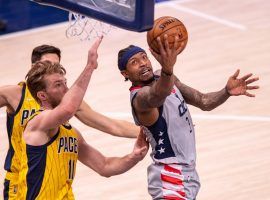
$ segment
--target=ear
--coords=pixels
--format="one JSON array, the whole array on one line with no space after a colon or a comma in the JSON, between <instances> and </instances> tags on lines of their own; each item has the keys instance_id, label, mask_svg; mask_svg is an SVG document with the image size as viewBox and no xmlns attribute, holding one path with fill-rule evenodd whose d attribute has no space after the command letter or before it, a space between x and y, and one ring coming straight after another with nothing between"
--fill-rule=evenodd
<instances>
[{"instance_id":1,"label":"ear","mask_svg":"<svg viewBox=\"0 0 270 200\"><path fill-rule=\"evenodd\" d=\"M127 74L126 70L122 70L124 71L121 71L121 74L127 79L129 79L129 75Z\"/></svg>"},{"instance_id":2,"label":"ear","mask_svg":"<svg viewBox=\"0 0 270 200\"><path fill-rule=\"evenodd\" d=\"M38 91L37 94L37 96L41 103L42 102L47 100L47 96L46 92L42 91Z\"/></svg>"}]
</instances>

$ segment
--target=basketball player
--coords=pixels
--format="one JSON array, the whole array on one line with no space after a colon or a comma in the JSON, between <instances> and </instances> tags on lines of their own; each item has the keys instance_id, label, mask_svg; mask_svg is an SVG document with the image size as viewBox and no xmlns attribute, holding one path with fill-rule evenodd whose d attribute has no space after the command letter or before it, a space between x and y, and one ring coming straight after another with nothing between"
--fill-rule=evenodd
<instances>
[{"instance_id":1,"label":"basketball player","mask_svg":"<svg viewBox=\"0 0 270 200\"><path fill-rule=\"evenodd\" d=\"M6 158L4 168L7 172L4 182L4 186L3 195L5 200L9 199L17 199L16 196L18 189L18 183L20 166L21 150L21 143L22 133L25 124L28 118L40 108L39 104L34 100L27 87L25 82L21 82L17 85L13 85L0 87L0 107L6 106L7 118L7 130L9 142L9 149ZM36 47L33 51L31 60L33 63L39 60L50 60L51 62L60 63L61 54L60 49L52 46L46 45L41 45L43 46Z\"/></svg>"},{"instance_id":2,"label":"basketball player","mask_svg":"<svg viewBox=\"0 0 270 200\"><path fill-rule=\"evenodd\" d=\"M9 142L9 149L6 158L4 168L7 171L4 183L4 189L3 191L5 200L10 199L8 200L16 199L16 195L18 190L17 184L18 180L18 175L20 167L20 158L22 130L24 129L25 123L31 115L35 113L35 111L39 110L39 105L33 98L24 82L21 82L17 85L13 85L0 87L0 107L7 106L7 130ZM122 120L117 120L109 118L93 110L83 101L75 116L85 124L104 132L117 136L135 138L139 132L139 128L133 124ZM48 60L54 63L59 63L61 58L61 53L60 49L49 45L42 45L33 49L31 60L32 64L38 61Z\"/></svg>"},{"instance_id":3,"label":"basketball player","mask_svg":"<svg viewBox=\"0 0 270 200\"><path fill-rule=\"evenodd\" d=\"M204 94L180 82L178 78L174 75L173 70L177 59L177 55L183 50L184 44L178 48L176 48L179 37L175 38L174 46L170 49L167 37L165 37L165 44L163 46L159 37L158 42L160 54L155 53L152 49L149 49L161 66L159 73L154 75L151 63L145 51L139 47L131 45L128 47L119 51L118 58L118 66L121 73L125 78L131 81L130 96L134 120L137 125L145 126L148 131L146 133L153 150L152 155L153 162L148 168L148 191L153 199L194 200L196 197L200 187L200 183L196 168L196 159L195 134L192 120L187 105L190 104L203 110L210 111L223 103L231 96L245 95L249 97L254 97L254 95L249 93L248 90L258 89L258 86L249 86L249 84L258 80L258 78L251 78L252 74L245 75L241 78L237 78L239 74L239 70L236 71L234 75L230 77L225 87L219 91L210 93Z\"/></svg>"},{"instance_id":4,"label":"basketball player","mask_svg":"<svg viewBox=\"0 0 270 200\"><path fill-rule=\"evenodd\" d=\"M79 131L66 122L75 114L81 103L92 74L97 67L97 49L102 39L98 39L89 51L87 65L69 90L66 86L65 69L58 63L54 64L48 61L38 62L31 68L27 75L27 85L32 95L41 106L41 110L36 112L30 119L27 124L23 133L21 167L19 183L18 199L74 199L71 185L74 179L77 159L90 168L94 170L101 175L107 177L125 172L132 167L146 155L148 147L142 132L139 136L131 153L123 157L105 157L98 151L86 143Z\"/></svg>"},{"instance_id":5,"label":"basketball player","mask_svg":"<svg viewBox=\"0 0 270 200\"><path fill-rule=\"evenodd\" d=\"M136 138L139 132L139 127L138 127L131 123L123 120L120 120L112 119L101 114L93 110L87 103L83 101L75 116L82 122L87 125L91 127L112 135L122 137L132 138ZM49 60L50 61L56 63L56 62L60 62L61 56L61 52L59 48L53 46L47 45L42 45L35 48L34 49L32 53L32 57L31 59L32 63L39 61Z\"/></svg>"}]
</instances>

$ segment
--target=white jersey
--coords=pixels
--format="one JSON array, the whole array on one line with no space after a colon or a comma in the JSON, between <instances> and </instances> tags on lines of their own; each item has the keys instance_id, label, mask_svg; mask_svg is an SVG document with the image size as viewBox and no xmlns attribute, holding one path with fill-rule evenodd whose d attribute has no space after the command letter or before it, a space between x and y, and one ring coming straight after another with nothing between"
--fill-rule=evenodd
<instances>
[{"instance_id":1,"label":"white jersey","mask_svg":"<svg viewBox=\"0 0 270 200\"><path fill-rule=\"evenodd\" d=\"M179 197L179 199L195 199L200 187L199 179L195 168L196 166L196 158L195 135L194 128L190 114L184 99L178 88L175 85L171 93L166 99L164 103L159 109L159 116L157 121L151 126L145 127L148 131L146 133L152 148L151 156L154 162L148 169L148 181L149 193L152 195L153 199L166 199L166 197ZM177 177L176 185L179 185L178 189L171 189L176 187L174 182L174 186L165 186L173 182L168 181L167 175L174 177ZM131 102L133 101L137 93L140 89L140 87L133 87L130 89L131 95ZM140 125L133 106L132 104L132 113L136 124ZM178 193L174 195L175 191ZM168 178L172 181L171 177Z\"/></svg>"}]
</instances>

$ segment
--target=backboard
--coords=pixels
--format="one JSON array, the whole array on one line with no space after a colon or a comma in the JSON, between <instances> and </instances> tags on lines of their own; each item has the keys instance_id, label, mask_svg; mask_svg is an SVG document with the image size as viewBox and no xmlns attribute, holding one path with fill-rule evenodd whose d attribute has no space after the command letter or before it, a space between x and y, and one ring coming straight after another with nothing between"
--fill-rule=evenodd
<instances>
[{"instance_id":1,"label":"backboard","mask_svg":"<svg viewBox=\"0 0 270 200\"><path fill-rule=\"evenodd\" d=\"M32 0L35 2L45 5L53 6L62 9L81 14L86 16L92 18L108 23L121 28L133 31L141 32L146 31L152 28L154 19L154 0Z\"/></svg>"}]
</instances>

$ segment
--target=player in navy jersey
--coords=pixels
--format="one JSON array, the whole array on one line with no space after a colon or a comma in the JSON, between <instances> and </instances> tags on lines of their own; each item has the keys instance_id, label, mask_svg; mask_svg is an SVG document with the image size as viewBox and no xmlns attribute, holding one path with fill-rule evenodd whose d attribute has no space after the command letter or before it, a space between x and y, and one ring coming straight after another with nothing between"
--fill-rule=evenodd
<instances>
[{"instance_id":1,"label":"player in navy jersey","mask_svg":"<svg viewBox=\"0 0 270 200\"><path fill-rule=\"evenodd\" d=\"M178 48L175 47L179 39L176 35L174 46L170 49L167 38L165 35L165 46L162 45L160 38L158 38L158 42L160 54L155 53L151 48L150 50L152 54L160 64L162 69L154 74L151 63L145 51L139 47L132 45L119 51L118 56L118 67L125 79L131 81L132 85L130 89L130 98L134 120L136 124L146 127L147 131L147 136L153 150L151 154L153 162L148 168L148 191L153 199L194 200L196 197L200 187L200 183L196 168L196 155L195 134L193 124L187 104L190 104L203 110L210 111L223 103L231 96L245 95L249 97L254 97L255 95L249 93L248 90L258 89L258 86L251 86L249 85L259 79L252 77L252 74L248 74L238 79L239 71L238 69L229 79L225 87L219 91L205 94L198 91L184 84L174 75L173 71L178 55L184 48L183 44Z\"/></svg>"}]
</instances>

